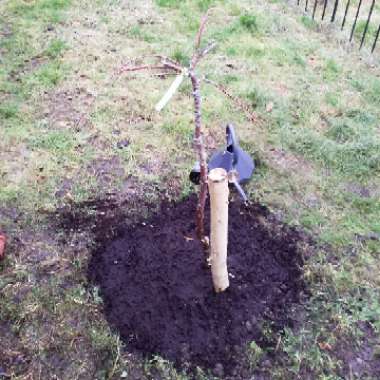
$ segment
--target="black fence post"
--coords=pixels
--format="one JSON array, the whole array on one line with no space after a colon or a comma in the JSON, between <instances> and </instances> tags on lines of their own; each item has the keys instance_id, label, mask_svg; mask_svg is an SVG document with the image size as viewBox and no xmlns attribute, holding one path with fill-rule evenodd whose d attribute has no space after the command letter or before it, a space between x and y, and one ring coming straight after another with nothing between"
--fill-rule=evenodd
<instances>
[{"instance_id":1,"label":"black fence post","mask_svg":"<svg viewBox=\"0 0 380 380\"><path fill-rule=\"evenodd\" d=\"M346 5L345 12L341 28L342 31L345 25L346 19L348 12L351 1L352 0L348 0Z\"/></svg>"},{"instance_id":2,"label":"black fence post","mask_svg":"<svg viewBox=\"0 0 380 380\"><path fill-rule=\"evenodd\" d=\"M368 30L368 28L372 14L374 8L375 2L377 0L372 0L371 8L370 9L367 20L363 33L361 41L359 50L360 49L361 49L364 43L366 34Z\"/></svg>"},{"instance_id":3,"label":"black fence post","mask_svg":"<svg viewBox=\"0 0 380 380\"><path fill-rule=\"evenodd\" d=\"M351 42L353 37L356 26L357 21L361 6L362 2L362 0L360 0L358 6L355 19L353 24L351 32L349 41Z\"/></svg>"},{"instance_id":4,"label":"black fence post","mask_svg":"<svg viewBox=\"0 0 380 380\"><path fill-rule=\"evenodd\" d=\"M321 19L324 20L326 9L328 1L329 0L325 0L324 3L323 11L322 14Z\"/></svg>"},{"instance_id":5,"label":"black fence post","mask_svg":"<svg viewBox=\"0 0 380 380\"><path fill-rule=\"evenodd\" d=\"M374 50L375 50L377 42L380 32L380 23L376 34L376 35L371 51L372 54Z\"/></svg>"},{"instance_id":6,"label":"black fence post","mask_svg":"<svg viewBox=\"0 0 380 380\"><path fill-rule=\"evenodd\" d=\"M334 22L335 20L337 9L339 4L339 0L336 0L334 5L333 14L332 12L331 22Z\"/></svg>"},{"instance_id":7,"label":"black fence post","mask_svg":"<svg viewBox=\"0 0 380 380\"><path fill-rule=\"evenodd\" d=\"M317 7L317 0L315 0L314 3L312 17L313 21L315 19L315 15Z\"/></svg>"},{"instance_id":8,"label":"black fence post","mask_svg":"<svg viewBox=\"0 0 380 380\"><path fill-rule=\"evenodd\" d=\"M371 0L371 4L364 28L361 38L359 50L364 46L367 35L371 25L370 25L376 3L376 0ZM359 0L355 14L354 20L351 29L349 39L350 43L353 40L362 6L364 0ZM351 0L346 0L346 4L341 5L345 7L344 14L341 26L342 32L346 24L351 5L354 2ZM333 8L330 21L331 22L337 21L338 10L339 6L339 0L334 0ZM375 50L380 33L380 26L379 24L371 49L371 54ZM317 13L317 9L319 4L319 0L314 0L312 8L312 19L315 20ZM327 8L328 6L328 0L323 0L323 7L321 17L322 22L328 12ZM309 0L305 0L305 6L304 11L308 13L309 7ZM297 0L297 5L302 6L301 0ZM310 8L312 3L312 0L310 0Z\"/></svg>"}]
</instances>

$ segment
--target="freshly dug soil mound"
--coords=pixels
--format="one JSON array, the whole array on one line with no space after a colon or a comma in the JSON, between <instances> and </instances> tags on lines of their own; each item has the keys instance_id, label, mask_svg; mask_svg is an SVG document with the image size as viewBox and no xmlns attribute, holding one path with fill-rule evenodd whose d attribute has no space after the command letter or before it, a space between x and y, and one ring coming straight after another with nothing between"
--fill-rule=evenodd
<instances>
[{"instance_id":1,"label":"freshly dug soil mound","mask_svg":"<svg viewBox=\"0 0 380 380\"><path fill-rule=\"evenodd\" d=\"M205 255L194 235L194 213L196 202L194 197L178 203L163 204L160 211L149 219L122 228L118 236L94 253L89 268L89 277L100 287L105 305L105 313L111 325L119 331L129 350L137 350L145 354L156 354L173 361L178 365L199 366L212 369L221 364L226 374L231 374L242 363L247 344L254 340L258 345L266 345L262 331L263 323L269 323L278 330L291 323L288 311L292 304L298 302L303 289L301 278L302 261L298 246L303 239L300 233L280 223L263 207L257 204L245 206L238 202L230 202L228 264L231 286L226 292L216 295L213 290L210 269L205 263Z\"/></svg>"}]
</instances>

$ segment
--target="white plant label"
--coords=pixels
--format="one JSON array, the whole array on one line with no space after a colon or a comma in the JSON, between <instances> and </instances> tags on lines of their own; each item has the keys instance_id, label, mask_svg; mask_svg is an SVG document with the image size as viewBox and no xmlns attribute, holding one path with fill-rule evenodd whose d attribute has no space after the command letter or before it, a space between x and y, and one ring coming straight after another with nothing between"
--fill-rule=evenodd
<instances>
[{"instance_id":1,"label":"white plant label","mask_svg":"<svg viewBox=\"0 0 380 380\"><path fill-rule=\"evenodd\" d=\"M177 76L165 94L160 101L156 104L155 108L157 112L160 112L166 105L167 104L178 89L187 73L184 70L181 74L177 75Z\"/></svg>"}]
</instances>

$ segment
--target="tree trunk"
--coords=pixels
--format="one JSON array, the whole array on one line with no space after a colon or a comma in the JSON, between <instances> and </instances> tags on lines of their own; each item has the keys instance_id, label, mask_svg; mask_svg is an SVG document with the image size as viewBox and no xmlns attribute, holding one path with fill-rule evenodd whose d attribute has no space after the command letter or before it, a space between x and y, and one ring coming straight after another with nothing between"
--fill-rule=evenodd
<instances>
[{"instance_id":1,"label":"tree trunk","mask_svg":"<svg viewBox=\"0 0 380 380\"><path fill-rule=\"evenodd\" d=\"M194 142L195 148L198 153L198 157L200 164L200 188L198 202L196 212L196 231L198 239L205 243L204 230L204 211L207 195L207 176L208 172L207 163L207 156L203 140L202 126L201 121L201 98L199 81L193 71L189 71L189 75L192 83L193 90L195 123L195 129Z\"/></svg>"}]
</instances>

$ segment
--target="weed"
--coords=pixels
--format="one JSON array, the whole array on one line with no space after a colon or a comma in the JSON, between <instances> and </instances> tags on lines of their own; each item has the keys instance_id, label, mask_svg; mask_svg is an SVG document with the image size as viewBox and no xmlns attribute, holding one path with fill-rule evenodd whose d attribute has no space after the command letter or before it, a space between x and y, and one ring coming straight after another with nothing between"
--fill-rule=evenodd
<instances>
[{"instance_id":1,"label":"weed","mask_svg":"<svg viewBox=\"0 0 380 380\"><path fill-rule=\"evenodd\" d=\"M193 127L188 122L178 121L172 124L164 124L163 126L163 130L167 133L171 135L176 139L181 139L185 142L189 143L192 141L193 135Z\"/></svg>"},{"instance_id":2,"label":"weed","mask_svg":"<svg viewBox=\"0 0 380 380\"><path fill-rule=\"evenodd\" d=\"M238 51L236 47L235 46L231 46L226 49L226 54L231 57L238 55Z\"/></svg>"},{"instance_id":3,"label":"weed","mask_svg":"<svg viewBox=\"0 0 380 380\"><path fill-rule=\"evenodd\" d=\"M337 122L333 123L331 127L326 132L325 136L334 140L339 143L343 143L354 140L354 139L359 137L357 129L351 123L346 120L342 119L344 120L340 120Z\"/></svg>"},{"instance_id":4,"label":"weed","mask_svg":"<svg viewBox=\"0 0 380 380\"><path fill-rule=\"evenodd\" d=\"M3 104L0 104L0 117L6 119L10 119L15 118L18 114L19 109L17 104L13 103L7 103Z\"/></svg>"},{"instance_id":5,"label":"weed","mask_svg":"<svg viewBox=\"0 0 380 380\"><path fill-rule=\"evenodd\" d=\"M282 342L284 352L289 356L289 371L297 376L301 371L301 369L307 368L314 373L323 368L324 372L328 371L330 372L336 370L336 363L329 359L328 352L322 351L317 343L317 337L312 337L308 336L313 333L303 329L296 334L287 328ZM314 339L315 343L309 344ZM326 363L328 367L326 369Z\"/></svg>"},{"instance_id":6,"label":"weed","mask_svg":"<svg viewBox=\"0 0 380 380\"><path fill-rule=\"evenodd\" d=\"M301 224L307 228L312 229L317 227L321 227L326 224L326 220L323 215L321 215L319 211L311 210L307 210L300 216L300 220Z\"/></svg>"},{"instance_id":7,"label":"weed","mask_svg":"<svg viewBox=\"0 0 380 380\"><path fill-rule=\"evenodd\" d=\"M262 47L255 47L249 46L245 51L246 56L248 57L257 58L255 59L261 58L265 56L265 49Z\"/></svg>"},{"instance_id":8,"label":"weed","mask_svg":"<svg viewBox=\"0 0 380 380\"><path fill-rule=\"evenodd\" d=\"M266 103L268 100L267 96L263 94L263 92L259 89L257 87L253 87L247 92L245 96L248 100L250 103L252 108L256 108L263 107Z\"/></svg>"},{"instance_id":9,"label":"weed","mask_svg":"<svg viewBox=\"0 0 380 380\"><path fill-rule=\"evenodd\" d=\"M371 79L370 84L365 92L365 95L366 99L374 104L378 105L380 102L380 80L376 78L372 78L374 79Z\"/></svg>"},{"instance_id":10,"label":"weed","mask_svg":"<svg viewBox=\"0 0 380 380\"><path fill-rule=\"evenodd\" d=\"M239 21L240 25L246 30L253 34L257 33L259 29L257 20L257 16L253 14L247 13L240 16Z\"/></svg>"},{"instance_id":11,"label":"weed","mask_svg":"<svg viewBox=\"0 0 380 380\"><path fill-rule=\"evenodd\" d=\"M286 46L285 48L275 48L271 50L270 50L268 55L278 66L293 65L295 64L299 66L305 67L305 60L296 52L294 47L290 46Z\"/></svg>"},{"instance_id":12,"label":"weed","mask_svg":"<svg viewBox=\"0 0 380 380\"><path fill-rule=\"evenodd\" d=\"M351 109L346 111L346 117L347 117L351 119L356 123L360 124L364 127L374 126L376 124L377 120L375 116L372 112L366 110L358 109Z\"/></svg>"},{"instance_id":13,"label":"weed","mask_svg":"<svg viewBox=\"0 0 380 380\"><path fill-rule=\"evenodd\" d=\"M341 73L341 69L337 63L332 59L328 59L325 64L325 65L323 69L323 78L327 80L336 80L339 76Z\"/></svg>"},{"instance_id":14,"label":"weed","mask_svg":"<svg viewBox=\"0 0 380 380\"><path fill-rule=\"evenodd\" d=\"M189 54L187 54L182 50L178 48L176 48L171 56L171 57L185 67L188 67L190 63L190 58Z\"/></svg>"},{"instance_id":15,"label":"weed","mask_svg":"<svg viewBox=\"0 0 380 380\"><path fill-rule=\"evenodd\" d=\"M255 368L258 363L261 359L264 353L263 349L259 346L257 344L255 341L253 341L249 344L248 351L248 355L251 368Z\"/></svg>"},{"instance_id":16,"label":"weed","mask_svg":"<svg viewBox=\"0 0 380 380\"><path fill-rule=\"evenodd\" d=\"M326 103L334 107L337 107L339 103L339 98L337 93L329 92L325 94L325 97Z\"/></svg>"},{"instance_id":17,"label":"weed","mask_svg":"<svg viewBox=\"0 0 380 380\"><path fill-rule=\"evenodd\" d=\"M180 0L156 0L157 5L161 7L176 8L178 8L181 2Z\"/></svg>"},{"instance_id":18,"label":"weed","mask_svg":"<svg viewBox=\"0 0 380 380\"><path fill-rule=\"evenodd\" d=\"M54 39L56 40L51 41L49 45L45 51L44 54L48 56L49 58L54 59L60 56L66 47L66 46L65 42L59 39Z\"/></svg>"},{"instance_id":19,"label":"weed","mask_svg":"<svg viewBox=\"0 0 380 380\"><path fill-rule=\"evenodd\" d=\"M50 131L42 134L34 139L33 143L33 147L38 148L45 149L57 153L62 153L62 154L66 153L72 149L74 145L74 140L72 134L64 131L59 132L57 131Z\"/></svg>"},{"instance_id":20,"label":"weed","mask_svg":"<svg viewBox=\"0 0 380 380\"><path fill-rule=\"evenodd\" d=\"M28 89L35 87L46 88L50 88L56 86L63 77L64 73L63 69L60 63L56 62L51 62L44 65L35 72L27 77L25 80L25 90L28 91Z\"/></svg>"},{"instance_id":21,"label":"weed","mask_svg":"<svg viewBox=\"0 0 380 380\"><path fill-rule=\"evenodd\" d=\"M302 24L307 28L310 29L315 29L316 25L317 27L317 22L309 17L310 16L303 15L300 19Z\"/></svg>"},{"instance_id":22,"label":"weed","mask_svg":"<svg viewBox=\"0 0 380 380\"><path fill-rule=\"evenodd\" d=\"M235 75L227 75L224 77L224 81L227 85L229 83L238 82L239 80L237 76Z\"/></svg>"},{"instance_id":23,"label":"weed","mask_svg":"<svg viewBox=\"0 0 380 380\"><path fill-rule=\"evenodd\" d=\"M352 78L350 82L353 88L360 92L361 92L365 89L365 85L363 81L361 79L357 78Z\"/></svg>"},{"instance_id":24,"label":"weed","mask_svg":"<svg viewBox=\"0 0 380 380\"><path fill-rule=\"evenodd\" d=\"M212 6L216 0L197 0L197 5L200 11L204 12Z\"/></svg>"},{"instance_id":25,"label":"weed","mask_svg":"<svg viewBox=\"0 0 380 380\"><path fill-rule=\"evenodd\" d=\"M142 40L149 43L155 42L158 39L154 35L146 31L139 25L134 25L128 29L127 33L130 37L135 39Z\"/></svg>"},{"instance_id":26,"label":"weed","mask_svg":"<svg viewBox=\"0 0 380 380\"><path fill-rule=\"evenodd\" d=\"M101 350L109 351L118 344L119 338L111 332L109 328L104 326L97 326L95 325L89 329L89 338L92 345L95 350Z\"/></svg>"}]
</instances>

